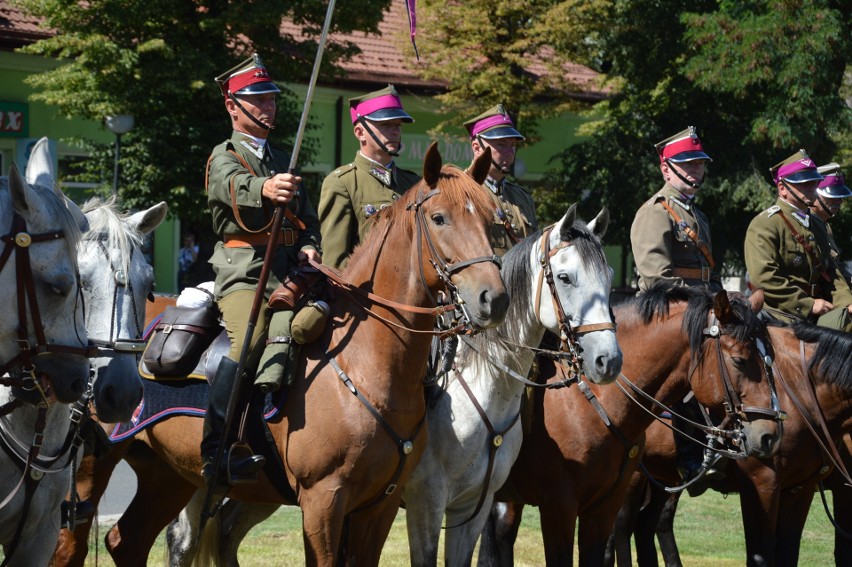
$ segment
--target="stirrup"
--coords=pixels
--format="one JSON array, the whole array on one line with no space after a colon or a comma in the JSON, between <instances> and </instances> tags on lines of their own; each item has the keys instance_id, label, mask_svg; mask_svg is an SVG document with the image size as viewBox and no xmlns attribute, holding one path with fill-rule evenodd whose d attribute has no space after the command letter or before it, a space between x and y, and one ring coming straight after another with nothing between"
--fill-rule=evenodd
<instances>
[{"instance_id":1,"label":"stirrup","mask_svg":"<svg viewBox=\"0 0 852 567\"><path fill-rule=\"evenodd\" d=\"M262 455L254 454L249 445L244 443L234 443L225 456L226 468L226 477L229 485L257 483L257 479L258 473L262 470L266 463L266 458Z\"/></svg>"}]
</instances>

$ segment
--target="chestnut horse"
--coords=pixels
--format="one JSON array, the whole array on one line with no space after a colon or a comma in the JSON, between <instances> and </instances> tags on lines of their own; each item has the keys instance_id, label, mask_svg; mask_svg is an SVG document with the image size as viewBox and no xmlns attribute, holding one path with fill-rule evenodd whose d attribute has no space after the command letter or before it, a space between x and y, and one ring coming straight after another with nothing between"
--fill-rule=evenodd
<instances>
[{"instance_id":1,"label":"chestnut horse","mask_svg":"<svg viewBox=\"0 0 852 567\"><path fill-rule=\"evenodd\" d=\"M833 460L829 447L852 429L852 335L798 322L794 327L769 327L770 337L775 352L774 371L779 383L779 403L788 410L779 451L770 461L751 459L730 463L726 468L727 478L712 485L722 492L740 492L748 565L797 565L802 533L817 485L832 470ZM672 527L677 504L677 495L669 496L662 487L648 484L648 507L639 512L645 480L637 475L613 536L619 566L630 565L629 539L632 526L643 526L635 532L638 565L657 565L657 555L653 539L656 526L666 565L681 565ZM674 443L671 433L662 426L650 427L644 464L655 480L675 485L678 481L674 461ZM834 479L836 500L845 503L851 489ZM847 511L836 501L835 507L842 522L848 527ZM824 415L828 440L820 425L819 414Z\"/></svg>"},{"instance_id":2,"label":"chestnut horse","mask_svg":"<svg viewBox=\"0 0 852 567\"><path fill-rule=\"evenodd\" d=\"M488 152L474 162L472 177L454 166L443 166L435 144L426 152L423 180L380 214L368 238L352 253L332 306L330 322L322 338L302 349L297 380L290 387L283 410L268 425L284 464L290 495L279 492L269 474L263 474L257 484L233 486L227 497L250 501L301 506L307 565L331 565L340 560L375 566L399 506L402 487L422 454L427 440L423 383L432 334L440 308L435 307L435 296L442 291L463 305L470 325L477 329L493 327L504 319L509 300L486 234L493 215L490 199L480 186L491 164ZM154 538L203 484L199 448L203 421L197 417L174 416L153 425L121 448L138 477L137 493L123 516L107 535L107 547L117 565L145 565ZM99 484L90 491L102 494L112 458L96 464L89 480ZM268 464L265 473L275 474Z\"/></svg>"},{"instance_id":3,"label":"chestnut horse","mask_svg":"<svg viewBox=\"0 0 852 567\"><path fill-rule=\"evenodd\" d=\"M704 290L662 285L616 309L617 338L625 357L619 385L630 379L643 394L614 386L600 387L582 382L577 387L536 393L533 399L533 423L506 485L498 492L497 501L483 535L479 556L480 564L510 565L513 561L511 548L524 503L539 506L546 561L551 565L573 564L574 528L579 517L578 545L581 565L602 565L606 544L628 483L641 458L645 430L654 419L648 406L651 397L668 406L682 399L689 392L718 419L725 415L725 408L736 409L736 415L727 415L736 426L745 452L768 456L775 450L780 427L774 419L778 414L774 394L764 379L764 367L755 344L765 338L765 326L752 311L753 306L740 296L730 300L724 291L714 295Z\"/></svg>"}]
</instances>

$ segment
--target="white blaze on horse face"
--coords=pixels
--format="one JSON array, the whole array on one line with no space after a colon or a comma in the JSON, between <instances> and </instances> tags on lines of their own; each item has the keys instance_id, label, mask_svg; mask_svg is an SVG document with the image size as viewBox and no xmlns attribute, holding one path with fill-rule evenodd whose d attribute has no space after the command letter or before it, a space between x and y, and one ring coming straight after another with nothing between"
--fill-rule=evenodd
<instances>
[{"instance_id":1,"label":"white blaze on horse face","mask_svg":"<svg viewBox=\"0 0 852 567\"><path fill-rule=\"evenodd\" d=\"M475 214L475 209L474 204L469 199L466 203L465 208L469 213L474 214Z\"/></svg>"}]
</instances>

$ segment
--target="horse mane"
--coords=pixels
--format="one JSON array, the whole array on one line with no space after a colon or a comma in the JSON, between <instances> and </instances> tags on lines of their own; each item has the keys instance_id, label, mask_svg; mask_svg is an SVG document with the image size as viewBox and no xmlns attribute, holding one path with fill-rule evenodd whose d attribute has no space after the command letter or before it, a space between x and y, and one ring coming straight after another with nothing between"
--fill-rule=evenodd
<instances>
[{"instance_id":1,"label":"horse mane","mask_svg":"<svg viewBox=\"0 0 852 567\"><path fill-rule=\"evenodd\" d=\"M691 351L694 355L699 352L704 339L703 331L708 327L707 313L713 308L715 294L705 288L677 285L667 281L659 281L648 292L631 300L645 324L650 324L654 319L667 316L672 303L687 303L687 309L683 317L683 328L688 337ZM751 305L742 294L735 294L728 298L736 320L731 324L726 325L721 329L736 340L742 342L754 337L766 337L766 325L751 309Z\"/></svg>"},{"instance_id":2,"label":"horse mane","mask_svg":"<svg viewBox=\"0 0 852 567\"><path fill-rule=\"evenodd\" d=\"M374 250L374 241L385 238L391 227L400 231L410 241L414 236L415 216L409 209L414 207L420 195L428 194L431 190L422 179L418 183L407 190L391 206L381 210L373 217L373 226L364 240L353 249L346 267L350 267L366 254L365 250ZM455 165L445 164L441 169L436 189L440 189L440 197L455 203L469 203L473 208L473 213L484 218L490 218L493 214L491 200L485 191L466 173Z\"/></svg>"},{"instance_id":3,"label":"horse mane","mask_svg":"<svg viewBox=\"0 0 852 567\"><path fill-rule=\"evenodd\" d=\"M816 343L815 351L808 363L812 375L823 383L833 384L846 389L852 389L852 334L821 327L802 321L797 321L792 326L795 336L806 343Z\"/></svg>"},{"instance_id":4,"label":"horse mane","mask_svg":"<svg viewBox=\"0 0 852 567\"><path fill-rule=\"evenodd\" d=\"M529 258L543 234L543 230L539 230L512 247L502 258L503 265L501 273L510 298L530 298L536 291L531 280ZM470 338L480 350L493 349L519 353L516 346L517 336L515 329L521 326L526 326L533 316L528 307L529 303L525 301L511 301L503 324L474 336ZM563 228L562 234L568 238L577 251L581 262L590 271L606 271L610 269L599 238L589 230L585 222L577 219L572 226ZM476 364L480 357L473 357L472 349L465 349L460 352L459 361L462 365Z\"/></svg>"},{"instance_id":5,"label":"horse mane","mask_svg":"<svg viewBox=\"0 0 852 567\"><path fill-rule=\"evenodd\" d=\"M76 220L70 210L65 197L60 195L53 188L36 185L29 186L38 194L42 204L50 212L50 216L57 219L59 224L58 229L63 231L65 244L68 251L68 256L75 270L77 269L77 248L82 238L82 234ZM0 211L12 211L11 198L9 191L8 177L0 177ZM76 206L71 202L71 206Z\"/></svg>"},{"instance_id":6,"label":"horse mane","mask_svg":"<svg viewBox=\"0 0 852 567\"><path fill-rule=\"evenodd\" d=\"M118 249L122 264L122 268L126 274L129 270L129 263L133 247L141 247L144 240L144 234L125 221L131 215L127 213L122 213L117 210L114 196L104 201L97 197L93 197L83 205L82 210L89 220L89 230L85 236L85 240L93 241L100 240L104 242L108 250Z\"/></svg>"}]
</instances>

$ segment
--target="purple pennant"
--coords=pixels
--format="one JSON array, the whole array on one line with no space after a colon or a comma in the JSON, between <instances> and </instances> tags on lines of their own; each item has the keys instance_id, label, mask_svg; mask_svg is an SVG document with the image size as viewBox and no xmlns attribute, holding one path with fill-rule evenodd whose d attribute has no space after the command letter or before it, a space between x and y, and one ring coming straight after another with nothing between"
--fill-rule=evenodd
<instances>
[{"instance_id":1,"label":"purple pennant","mask_svg":"<svg viewBox=\"0 0 852 567\"><path fill-rule=\"evenodd\" d=\"M411 41L418 61L419 61L419 55L415 41L416 29L416 0L405 0L410 30Z\"/></svg>"}]
</instances>

